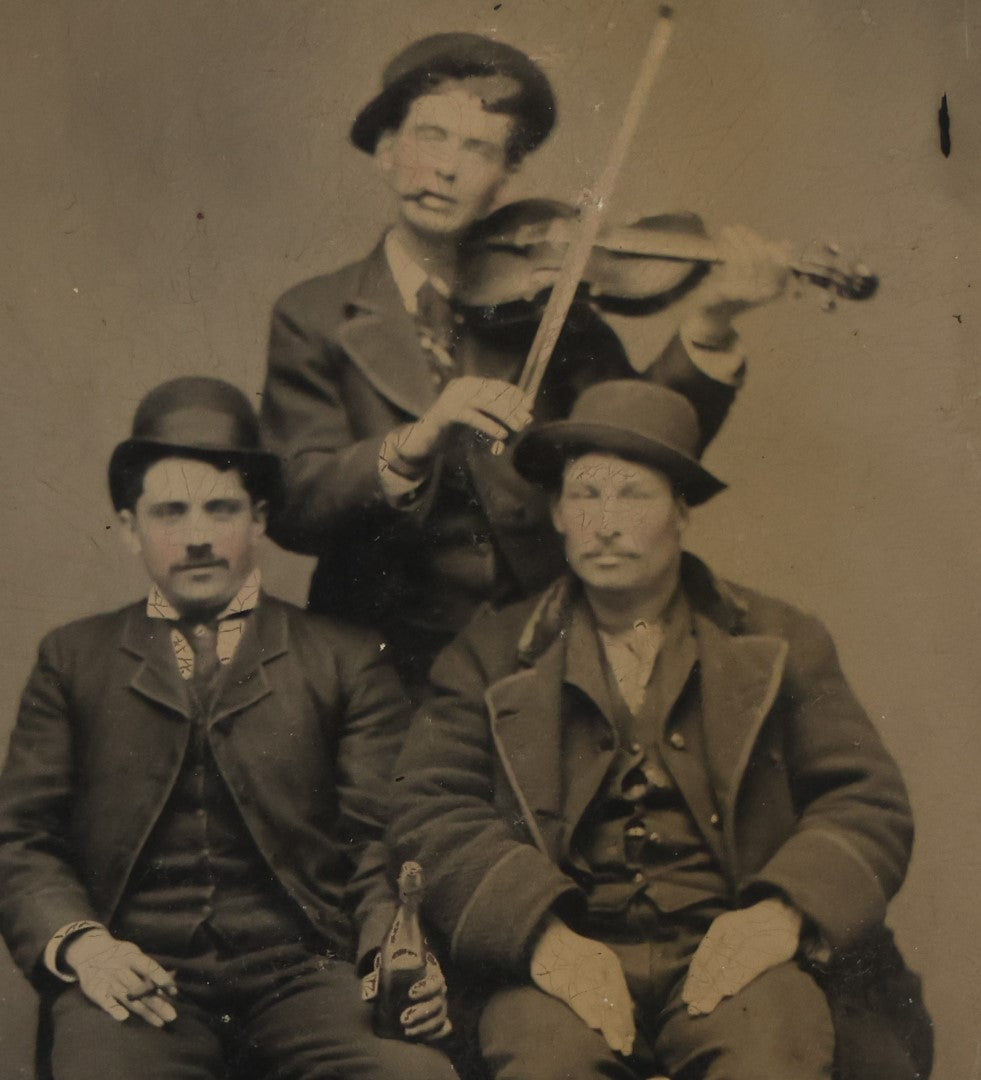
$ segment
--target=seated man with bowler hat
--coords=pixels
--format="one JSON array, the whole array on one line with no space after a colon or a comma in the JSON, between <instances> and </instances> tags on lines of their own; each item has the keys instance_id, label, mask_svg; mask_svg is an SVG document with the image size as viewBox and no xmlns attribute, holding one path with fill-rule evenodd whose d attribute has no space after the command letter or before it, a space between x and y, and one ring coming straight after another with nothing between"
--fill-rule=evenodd
<instances>
[{"instance_id":1,"label":"seated man with bowler hat","mask_svg":"<svg viewBox=\"0 0 981 1080\"><path fill-rule=\"evenodd\" d=\"M554 527L564 543L569 572L540 595L502 609L485 608L432 667L433 696L414 719L395 770L401 777L389 830L397 857L418 859L429 870L425 911L455 970L482 983L481 1049L495 1080L632 1080L662 1068L676 1080L909 1080L929 1074L932 1036L916 979L905 967L884 923L888 903L904 879L914 831L901 774L841 673L832 640L817 620L756 591L721 580L681 546L690 510L725 487L698 460L697 418L686 399L664 387L612 380L586 391L567 419L529 430L515 448L515 468L550 494Z\"/></svg>"},{"instance_id":2,"label":"seated man with bowler hat","mask_svg":"<svg viewBox=\"0 0 981 1080\"><path fill-rule=\"evenodd\" d=\"M546 139L555 123L555 99L547 77L522 51L472 33L431 35L406 47L384 70L382 90L356 117L350 138L373 162L395 201L395 222L368 257L293 287L279 299L273 312L262 414L267 442L286 462L286 497L281 512L270 521L270 533L285 548L318 556L309 607L379 627L392 644L395 659L411 688L423 684L432 658L485 600L504 601L525 595L552 580L563 564L540 496L490 447L530 423L565 416L581 390L599 381L636 375L616 334L585 304L575 305L535 403L526 402L516 383L536 328L534 319L505 329L453 301L466 270L465 246L523 159ZM706 441L720 425L740 382L742 362L731 317L780 293L785 276L778 252L743 228L720 236L726 262L711 272L680 332L646 372L646 378L678 388L697 403Z\"/></svg>"},{"instance_id":3,"label":"seated man with bowler hat","mask_svg":"<svg viewBox=\"0 0 981 1080\"><path fill-rule=\"evenodd\" d=\"M127 544L141 557L150 579L149 596L120 610L71 623L46 635L23 697L0 784L0 928L15 960L43 996L54 1080L205 1080L229 1075L292 1078L436 1078L456 1076L442 1052L420 1042L376 1038L352 960L380 943L393 913L378 854L389 769L407 719L405 694L377 636L304 612L263 592L256 561L268 509L280 496L280 461L260 445L257 417L241 392L222 381L191 376L155 388L137 408L131 437L116 447L109 468L109 487ZM413 987L417 1000L402 1018L408 1039L435 1039L447 1029L441 979L435 974Z\"/></svg>"}]
</instances>

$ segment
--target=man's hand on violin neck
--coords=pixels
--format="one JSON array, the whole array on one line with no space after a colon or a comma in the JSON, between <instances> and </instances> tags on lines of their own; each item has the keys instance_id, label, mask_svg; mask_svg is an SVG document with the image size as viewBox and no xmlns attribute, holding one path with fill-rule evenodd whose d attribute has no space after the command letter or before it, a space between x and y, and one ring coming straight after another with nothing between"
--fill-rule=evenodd
<instances>
[{"instance_id":1,"label":"man's hand on violin neck","mask_svg":"<svg viewBox=\"0 0 981 1080\"><path fill-rule=\"evenodd\" d=\"M507 381L472 376L463 376L449 381L434 404L415 422L406 427L397 442L398 453L408 462L428 460L439 448L449 430L455 425L465 425L495 441L504 441L513 433L523 430L532 420L529 404L522 390Z\"/></svg>"},{"instance_id":2,"label":"man's hand on violin neck","mask_svg":"<svg viewBox=\"0 0 981 1080\"><path fill-rule=\"evenodd\" d=\"M780 296L784 291L789 274L789 254L782 246L767 241L745 226L730 226L721 230L717 240L720 263L712 271L699 293L699 307L685 321L682 328L694 341L710 345L723 345L732 334L732 319L748 309L764 304Z\"/></svg>"}]
</instances>

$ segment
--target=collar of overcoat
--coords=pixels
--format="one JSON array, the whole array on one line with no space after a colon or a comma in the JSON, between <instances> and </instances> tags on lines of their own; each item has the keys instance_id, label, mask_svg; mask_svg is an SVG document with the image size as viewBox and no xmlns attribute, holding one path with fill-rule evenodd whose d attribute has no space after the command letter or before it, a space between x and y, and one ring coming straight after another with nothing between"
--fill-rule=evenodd
<instances>
[{"instance_id":1,"label":"collar of overcoat","mask_svg":"<svg viewBox=\"0 0 981 1080\"><path fill-rule=\"evenodd\" d=\"M249 624L232 659L224 671L220 694L209 715L209 723L214 724L255 705L271 692L264 666L288 651L286 611L263 594L255 610L248 616ZM191 706L186 686L178 674L170 636L171 624L164 620L148 618L140 606L129 611L121 639L121 649L139 662L129 684L136 694L171 713L186 719L191 718Z\"/></svg>"},{"instance_id":2,"label":"collar of overcoat","mask_svg":"<svg viewBox=\"0 0 981 1080\"><path fill-rule=\"evenodd\" d=\"M570 681L587 694L595 682L594 703L603 721L613 729L608 690L601 680L583 678L582 669L570 680L569 629L579 590L574 579L564 578L546 591L525 627L518 648L518 670L488 687L486 695L492 731L505 770L536 842L546 852L553 848L539 823L564 819L568 836L601 784L613 752L598 752L593 762L582 762L589 771L589 782L576 785L575 806L564 799L562 776L562 694ZM703 728L709 778L723 812L727 830L731 830L740 784L762 725L780 689L788 643L781 637L744 632L745 606L734 590L716 579L702 562L686 554L682 567L682 584L692 609L699 668Z\"/></svg>"}]
</instances>

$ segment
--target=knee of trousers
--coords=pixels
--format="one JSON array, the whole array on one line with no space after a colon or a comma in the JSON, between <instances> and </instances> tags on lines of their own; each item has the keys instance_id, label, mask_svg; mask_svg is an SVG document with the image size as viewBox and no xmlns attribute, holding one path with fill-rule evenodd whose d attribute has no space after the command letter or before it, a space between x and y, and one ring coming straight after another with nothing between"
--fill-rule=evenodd
<instances>
[{"instance_id":1,"label":"knee of trousers","mask_svg":"<svg viewBox=\"0 0 981 1080\"><path fill-rule=\"evenodd\" d=\"M435 1047L418 1043L411 1043L397 1040L377 1040L388 1045L380 1053L379 1067L376 1074L379 1080L389 1080L396 1077L400 1080L458 1080L458 1074L451 1061L444 1051ZM328 1074L331 1080L338 1074L332 1072Z\"/></svg>"},{"instance_id":2,"label":"knee of trousers","mask_svg":"<svg viewBox=\"0 0 981 1080\"><path fill-rule=\"evenodd\" d=\"M490 1074L497 1080L635 1080L637 1075L608 1046L602 1036L588 1027L568 1006L532 986L503 990L492 996L483 1009L479 1023L480 1048Z\"/></svg>"},{"instance_id":3,"label":"knee of trousers","mask_svg":"<svg viewBox=\"0 0 981 1080\"><path fill-rule=\"evenodd\" d=\"M340 1076L348 1077L352 1080L446 1080L459 1080L458 1074L448 1056L434 1046L395 1039L373 1038L356 1054L340 1060L336 1054L331 1054L328 1060L322 1060L316 1055L309 1055L303 1060L292 1062L290 1075L303 1080L336 1080Z\"/></svg>"},{"instance_id":4,"label":"knee of trousers","mask_svg":"<svg viewBox=\"0 0 981 1080\"><path fill-rule=\"evenodd\" d=\"M756 1080L770 1076L788 1080L826 1080L832 1073L835 1045L834 1029L826 996L811 977L790 962L764 973L733 997L724 1000L707 1016L689 1017L683 1008L676 1009L664 1024L655 1047L671 1075L697 1075L708 1080Z\"/></svg>"}]
</instances>

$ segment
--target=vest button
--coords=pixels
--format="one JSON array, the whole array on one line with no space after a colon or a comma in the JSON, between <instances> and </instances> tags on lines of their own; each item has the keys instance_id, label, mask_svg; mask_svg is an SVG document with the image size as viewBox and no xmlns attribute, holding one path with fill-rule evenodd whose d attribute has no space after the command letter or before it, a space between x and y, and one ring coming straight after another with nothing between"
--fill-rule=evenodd
<instances>
[{"instance_id":1,"label":"vest button","mask_svg":"<svg viewBox=\"0 0 981 1080\"><path fill-rule=\"evenodd\" d=\"M675 731L670 735L669 740L670 745L675 749L680 751L686 748L686 741L682 733Z\"/></svg>"},{"instance_id":2,"label":"vest button","mask_svg":"<svg viewBox=\"0 0 981 1080\"><path fill-rule=\"evenodd\" d=\"M640 884L644 882L645 880L644 874L638 871L634 875L633 879L635 883Z\"/></svg>"},{"instance_id":3,"label":"vest button","mask_svg":"<svg viewBox=\"0 0 981 1080\"><path fill-rule=\"evenodd\" d=\"M717 829L721 829L722 825L722 820L720 814L715 812L710 815L710 823L713 827Z\"/></svg>"}]
</instances>

